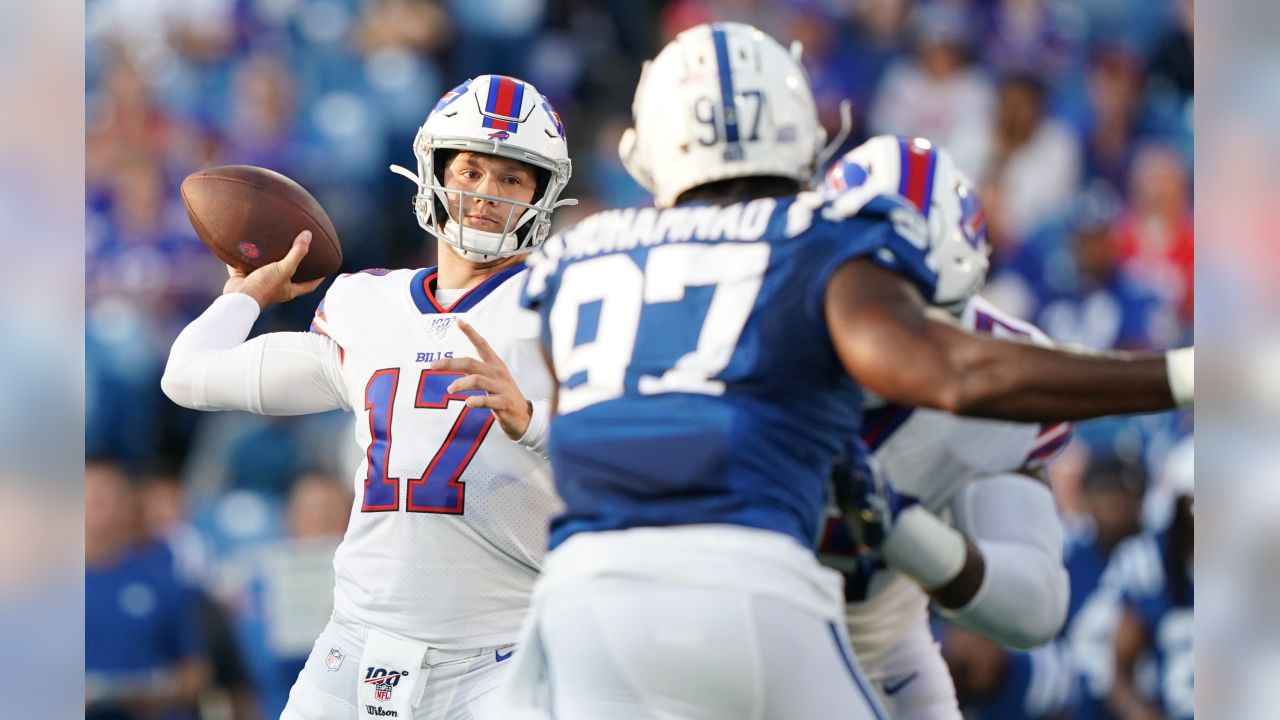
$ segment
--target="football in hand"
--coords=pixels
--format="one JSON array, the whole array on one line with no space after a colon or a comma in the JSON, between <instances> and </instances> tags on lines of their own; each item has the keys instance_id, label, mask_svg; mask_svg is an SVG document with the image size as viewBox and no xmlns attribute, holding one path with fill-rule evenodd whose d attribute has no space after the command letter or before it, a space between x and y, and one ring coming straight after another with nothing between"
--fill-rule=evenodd
<instances>
[{"instance_id":1,"label":"football in hand","mask_svg":"<svg viewBox=\"0 0 1280 720\"><path fill-rule=\"evenodd\" d=\"M201 240L223 262L248 272L281 259L288 253L296 236L304 230L312 231L312 242L293 278L294 282L305 282L335 273L342 263L342 251L332 222L313 196L298 183L279 173L261 167L233 165L212 168L191 174L182 181L181 194L188 216Z\"/></svg>"}]
</instances>

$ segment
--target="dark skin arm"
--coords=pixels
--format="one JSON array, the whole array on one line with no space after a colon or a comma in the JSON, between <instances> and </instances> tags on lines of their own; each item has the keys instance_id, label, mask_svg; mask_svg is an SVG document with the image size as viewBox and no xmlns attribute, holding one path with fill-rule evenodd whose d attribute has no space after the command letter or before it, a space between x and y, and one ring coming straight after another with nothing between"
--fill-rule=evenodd
<instances>
[{"instance_id":1,"label":"dark skin arm","mask_svg":"<svg viewBox=\"0 0 1280 720\"><path fill-rule=\"evenodd\" d=\"M1108 415L1159 411L1175 408L1162 353L1095 353L1052 348L969 333L944 318L930 312L919 292L904 278L867 260L855 260L836 270L825 291L825 313L835 349L845 369L867 389L897 404L934 408L962 415L1018 421L1080 420Z\"/></svg>"}]
</instances>

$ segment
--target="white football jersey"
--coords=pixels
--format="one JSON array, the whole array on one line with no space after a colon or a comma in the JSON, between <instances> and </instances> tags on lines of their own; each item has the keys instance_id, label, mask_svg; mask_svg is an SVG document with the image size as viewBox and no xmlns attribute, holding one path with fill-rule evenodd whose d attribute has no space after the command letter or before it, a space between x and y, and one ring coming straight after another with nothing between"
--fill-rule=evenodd
<instances>
[{"instance_id":1,"label":"white football jersey","mask_svg":"<svg viewBox=\"0 0 1280 720\"><path fill-rule=\"evenodd\" d=\"M1033 424L960 417L940 411L895 406L873 398L864 417L863 438L899 492L916 497L930 511L941 514L968 481L993 474L1037 467L1053 456L1071 439L1069 423ZM865 590L865 601L848 604L847 617L854 650L867 668L874 668L877 659L928 606L928 598L914 582L890 570L875 572ZM1037 328L1006 313L977 295L967 302L958 320L969 331L1006 338L1025 338L1045 345L1051 341Z\"/></svg>"},{"instance_id":2,"label":"white football jersey","mask_svg":"<svg viewBox=\"0 0 1280 720\"><path fill-rule=\"evenodd\" d=\"M355 436L365 455L355 477L355 499L348 531L335 556L335 612L362 623L399 633L441 648L476 648L513 642L529 605L531 590L545 550L549 520L562 507L555 495L548 461L506 437L489 410L468 408L464 399L481 391L447 394L446 388L464 373L431 371L431 361L477 355L455 321L462 316L486 339L508 367L523 394L531 400L550 398L553 386L540 350L540 328L537 315L520 307L517 296L524 279L523 264L500 272L444 308L435 300L433 270L374 270L343 276L336 280L317 310L312 329L332 338L340 347L344 389L356 417Z\"/></svg>"}]
</instances>

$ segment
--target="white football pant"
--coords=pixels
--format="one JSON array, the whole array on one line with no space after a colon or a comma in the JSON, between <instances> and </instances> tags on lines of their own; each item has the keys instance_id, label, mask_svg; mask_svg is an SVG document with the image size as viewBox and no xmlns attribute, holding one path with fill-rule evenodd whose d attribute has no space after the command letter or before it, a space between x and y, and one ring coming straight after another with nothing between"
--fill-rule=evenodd
<instances>
[{"instance_id":1,"label":"white football pant","mask_svg":"<svg viewBox=\"0 0 1280 720\"><path fill-rule=\"evenodd\" d=\"M809 720L826 717L860 720L885 717L852 655L840 615L843 606L838 575L819 566L812 552L778 533L723 526L692 526L685 528L651 528L577 535L549 554L520 643L511 682L504 694L512 717L522 710L541 709L557 720Z\"/></svg>"},{"instance_id":2,"label":"white football pant","mask_svg":"<svg viewBox=\"0 0 1280 720\"><path fill-rule=\"evenodd\" d=\"M428 649L419 669L426 677L418 682L411 719L399 715L398 720L496 720L505 716L495 708L498 688L507 681L514 648L509 646L462 650ZM281 715L281 720L350 720L371 716L363 711L357 698L358 687L366 671L361 658L368 627L334 617L319 636L305 666L291 690L286 708ZM329 657L334 649L342 653L342 661L336 662Z\"/></svg>"}]
</instances>

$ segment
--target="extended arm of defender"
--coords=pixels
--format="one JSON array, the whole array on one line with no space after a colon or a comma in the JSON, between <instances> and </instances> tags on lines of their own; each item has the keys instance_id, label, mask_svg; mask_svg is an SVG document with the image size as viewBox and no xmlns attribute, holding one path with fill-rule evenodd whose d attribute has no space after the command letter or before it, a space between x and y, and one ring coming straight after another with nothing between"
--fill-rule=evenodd
<instances>
[{"instance_id":1,"label":"extended arm of defender","mask_svg":"<svg viewBox=\"0 0 1280 720\"><path fill-rule=\"evenodd\" d=\"M825 312L835 348L847 371L870 391L899 404L937 408L957 414L1020 421L1075 420L1117 414L1151 412L1176 408L1169 369L1171 362L1163 353L1092 353L1052 348L968 333L947 320L929 314L919 293L903 277L863 259L848 263L834 273L826 289Z\"/></svg>"}]
</instances>

